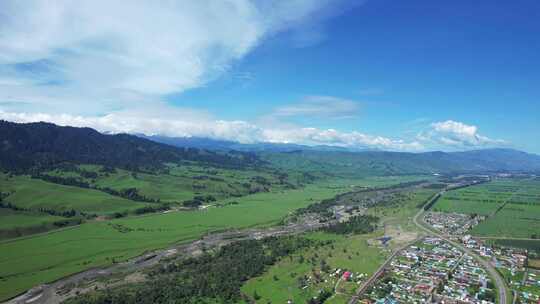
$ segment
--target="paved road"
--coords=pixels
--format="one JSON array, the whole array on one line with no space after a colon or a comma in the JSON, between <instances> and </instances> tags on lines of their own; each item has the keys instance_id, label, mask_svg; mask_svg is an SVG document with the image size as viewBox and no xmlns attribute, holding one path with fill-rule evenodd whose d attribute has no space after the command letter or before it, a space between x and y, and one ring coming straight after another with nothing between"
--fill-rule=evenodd
<instances>
[{"instance_id":1,"label":"paved road","mask_svg":"<svg viewBox=\"0 0 540 304\"><path fill-rule=\"evenodd\" d=\"M422 217L425 211L423 208L414 216L413 221L418 227L424 231L429 235L433 235L438 237L446 241L471 256L480 264L481 264L494 279L499 293L499 304L507 304L507 287L505 281L492 265L488 262L482 259L475 253L461 244L451 240L445 235L426 227L423 223Z\"/></svg>"},{"instance_id":2,"label":"paved road","mask_svg":"<svg viewBox=\"0 0 540 304\"><path fill-rule=\"evenodd\" d=\"M354 296L350 299L349 304L356 304L367 288L371 285L376 281L399 252L407 247L417 240L406 244L400 247L391 254L382 265L378 268L376 272L374 272L370 278L360 285L356 291ZM424 205L429 205L441 195L445 192L443 190L437 194L433 195L429 201Z\"/></svg>"},{"instance_id":3,"label":"paved road","mask_svg":"<svg viewBox=\"0 0 540 304\"><path fill-rule=\"evenodd\" d=\"M493 266L488 262L482 259L474 252L460 244L451 240L446 236L423 225L422 216L425 211L423 208L414 216L413 221L416 226L429 235L436 236L448 242L474 258L479 263L483 266L494 279L499 293L499 304L507 304L507 289L505 281L503 279ZM377 280L396 255L410 244L406 244L395 251L378 269L373 275L358 288L355 295L350 299L349 304L356 304L361 296L369 286ZM438 199L447 190L444 190L433 196L431 200L426 205L433 202L434 199Z\"/></svg>"}]
</instances>

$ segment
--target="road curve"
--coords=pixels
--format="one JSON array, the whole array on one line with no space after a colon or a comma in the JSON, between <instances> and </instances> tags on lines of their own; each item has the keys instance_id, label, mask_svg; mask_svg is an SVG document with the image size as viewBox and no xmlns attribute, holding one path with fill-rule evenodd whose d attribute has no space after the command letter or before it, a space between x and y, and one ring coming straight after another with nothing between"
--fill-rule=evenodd
<instances>
[{"instance_id":1,"label":"road curve","mask_svg":"<svg viewBox=\"0 0 540 304\"><path fill-rule=\"evenodd\" d=\"M506 284L504 280L494 267L488 262L482 259L475 253L461 244L450 239L446 236L437 231L431 229L422 224L419 220L422 221L422 216L425 211L423 207L415 216L413 219L413 221L417 227L418 227L429 235L437 236L438 237L453 245L474 258L477 262L481 264L495 280L495 284L497 287L499 295L499 304L507 304L507 288ZM444 193L444 190L438 194Z\"/></svg>"},{"instance_id":2,"label":"road curve","mask_svg":"<svg viewBox=\"0 0 540 304\"><path fill-rule=\"evenodd\" d=\"M436 236L448 242L474 258L478 262L483 266L494 279L499 293L499 304L507 304L507 287L505 282L503 279L493 266L486 261L482 259L474 252L460 244L451 240L446 236L423 225L419 222L419 218L421 219L425 211L422 207L419 212L414 216L413 221L416 226L429 235ZM373 275L358 288L354 296L350 299L349 304L356 304L361 296L369 286L375 282L396 255L410 244L407 244L394 251L390 257L381 265ZM432 203L434 199L438 199L447 190L443 190L432 197L426 204Z\"/></svg>"}]
</instances>

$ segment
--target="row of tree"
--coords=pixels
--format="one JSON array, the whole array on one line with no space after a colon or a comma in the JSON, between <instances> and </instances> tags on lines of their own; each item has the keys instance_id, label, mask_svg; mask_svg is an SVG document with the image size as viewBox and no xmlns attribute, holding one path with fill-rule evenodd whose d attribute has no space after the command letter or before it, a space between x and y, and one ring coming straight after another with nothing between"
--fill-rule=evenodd
<instances>
[{"instance_id":1,"label":"row of tree","mask_svg":"<svg viewBox=\"0 0 540 304\"><path fill-rule=\"evenodd\" d=\"M328 226L323 229L329 232L339 234L362 234L369 233L374 231L379 218L371 215L352 216L348 221L344 222L339 222Z\"/></svg>"},{"instance_id":2,"label":"row of tree","mask_svg":"<svg viewBox=\"0 0 540 304\"><path fill-rule=\"evenodd\" d=\"M49 174L34 173L31 177L35 179L40 179L49 182L64 185L96 190L104 192L114 196L116 196L139 202L156 203L160 203L160 198L156 199L150 198L144 195L140 194L138 189L133 187L119 190L117 190L107 187L101 187L93 185L87 182L74 177L67 177L48 175Z\"/></svg>"}]
</instances>

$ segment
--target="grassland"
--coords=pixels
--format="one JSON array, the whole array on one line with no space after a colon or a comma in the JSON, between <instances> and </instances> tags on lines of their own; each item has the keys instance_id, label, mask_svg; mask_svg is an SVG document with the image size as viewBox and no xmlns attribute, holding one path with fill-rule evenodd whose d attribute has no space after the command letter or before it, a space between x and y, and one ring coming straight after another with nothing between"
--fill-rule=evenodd
<instances>
[{"instance_id":1,"label":"grassland","mask_svg":"<svg viewBox=\"0 0 540 304\"><path fill-rule=\"evenodd\" d=\"M321 273L321 260L325 261L333 271L339 268L366 275L373 273L384 260L388 251L379 247L369 245L375 238L385 235L392 237L391 247L398 246L416 239L416 226L410 221L420 206L437 191L433 189L421 189L405 193L406 200L401 196L396 196L397 202L386 202L381 206L368 209L367 213L380 217L383 229L368 235L357 235L345 236L319 232L306 235L321 240L332 240L333 243L316 249L312 248L283 259L277 264L271 267L264 275L247 281L241 290L252 298L255 293L261 298L256 303L285 303L290 299L295 303L305 303L311 298L318 295L320 290L338 291L324 303L347 303L354 291L358 286L358 282L346 282L342 280L338 283L339 276L331 276ZM305 276L311 278L307 285L300 284L299 279ZM314 280L319 275L319 281Z\"/></svg>"},{"instance_id":2,"label":"grassland","mask_svg":"<svg viewBox=\"0 0 540 304\"><path fill-rule=\"evenodd\" d=\"M35 226L52 223L59 220L64 218L57 216L45 215L41 213L19 211L15 211L10 209L0 208L0 231L9 229L24 228Z\"/></svg>"},{"instance_id":3,"label":"grassland","mask_svg":"<svg viewBox=\"0 0 540 304\"><path fill-rule=\"evenodd\" d=\"M203 211L184 211L133 217L102 222L94 221L61 230L0 243L0 299L8 298L38 284L54 280L92 267L105 265L141 254L146 251L196 239L207 232L233 228L243 228L253 226L273 225L296 209L347 191L356 186L386 186L414 180L425 179L425 176L352 179L344 180L339 178L322 180L298 189L290 189L289 182L295 182L298 187L305 182L301 174L290 173L286 181L271 173L185 166L171 166L168 172L161 175L138 173L117 169L112 172L105 172L101 166L82 165L78 170L56 170L48 174L76 178L97 185L120 189L127 187L141 189L142 194L168 201L175 201L192 197L198 193L214 194L219 198L215 205ZM95 190L56 184L24 176L14 176L2 175L0 179L1 191L10 195L3 200L31 210L42 208L62 210L72 209L100 214L107 214L145 205ZM256 187L266 187L268 192L248 193ZM98 175L84 177L81 172L93 172ZM36 223L36 218L27 218L29 226ZM54 221L54 217L44 216L44 221ZM5 227L13 227L14 221L6 222ZM193 188L193 183L201 184L205 187ZM231 197L231 191L242 188Z\"/></svg>"},{"instance_id":4,"label":"grassland","mask_svg":"<svg viewBox=\"0 0 540 304\"><path fill-rule=\"evenodd\" d=\"M347 185L353 185L359 187L367 187L371 188L376 187L386 187L403 183L419 181L433 181L436 177L432 175L397 175L395 176L374 176L362 177L350 179L341 178L336 180L335 182L340 185L346 186Z\"/></svg>"},{"instance_id":5,"label":"grassland","mask_svg":"<svg viewBox=\"0 0 540 304\"><path fill-rule=\"evenodd\" d=\"M503 181L497 180L492 182L459 189L447 192L441 197L433 207L433 211L444 212L453 212L470 214L475 213L481 215L489 215L495 212L509 200L517 189L514 184L505 180Z\"/></svg>"},{"instance_id":6,"label":"grassland","mask_svg":"<svg viewBox=\"0 0 540 304\"><path fill-rule=\"evenodd\" d=\"M531 253L535 253L536 255L540 257L540 240L524 240L504 239L492 239L488 241L488 244L492 243L497 245L498 246L510 247L526 249Z\"/></svg>"},{"instance_id":7,"label":"grassland","mask_svg":"<svg viewBox=\"0 0 540 304\"><path fill-rule=\"evenodd\" d=\"M292 174L285 177L273 172L229 169L204 167L199 165L187 163L182 165L170 164L164 172L154 173L134 172L121 169L115 169L111 171L103 170L103 166L89 165L79 165L75 168L65 168L57 169L47 172L48 175L77 179L94 187L113 189L119 191L130 188L136 188L141 195L156 200L172 203L188 200L199 194L211 195L219 199L235 196L240 196L263 191L285 189L302 185L305 181L299 176Z\"/></svg>"},{"instance_id":8,"label":"grassland","mask_svg":"<svg viewBox=\"0 0 540 304\"><path fill-rule=\"evenodd\" d=\"M340 280L340 275L331 276L321 271L321 260L325 262L332 271L340 269L363 274L364 278L373 273L384 260L384 255L379 248L368 246L367 240L375 235L341 236L319 232L309 234L305 237L321 240L332 240L331 244L316 248L311 248L285 258L272 267L263 275L247 281L241 291L250 296L257 294L260 298L255 302L260 303L286 303L291 300L295 303L305 303L313 297L318 295L320 290L324 289L333 291L336 286L338 293L324 303L346 303L358 285L354 282L348 282ZM305 277L310 278L305 285L298 281Z\"/></svg>"},{"instance_id":9,"label":"grassland","mask_svg":"<svg viewBox=\"0 0 540 304\"><path fill-rule=\"evenodd\" d=\"M532 205L507 204L498 212L494 216L489 218L473 229L472 233L479 236L515 237L516 238L540 238L540 204L536 205L537 206Z\"/></svg>"},{"instance_id":10,"label":"grassland","mask_svg":"<svg viewBox=\"0 0 540 304\"><path fill-rule=\"evenodd\" d=\"M175 212L128 218L104 222L93 222L56 232L0 243L0 299L6 299L38 284L54 280L91 267L105 265L139 255L148 250L165 247L174 243L196 239L207 232L231 228L241 228L259 225L272 225L295 209L307 206L315 201L331 197L347 189L313 185L300 190L292 190L269 193L261 193L233 199L239 204L210 208L206 211ZM230 199L222 203L233 201Z\"/></svg>"},{"instance_id":11,"label":"grassland","mask_svg":"<svg viewBox=\"0 0 540 304\"><path fill-rule=\"evenodd\" d=\"M66 218L35 212L21 211L17 211L5 208L0 208L0 240L10 238L21 236L28 234L42 232L53 229L58 228L65 219Z\"/></svg>"},{"instance_id":12,"label":"grassland","mask_svg":"<svg viewBox=\"0 0 540 304\"><path fill-rule=\"evenodd\" d=\"M412 220L422 205L435 194L439 191L435 189L420 189L406 193L408 199L393 203L387 204L368 209L367 213L378 217L382 220L380 222L384 229L384 234L392 238L390 245L395 248L400 246L413 240L418 236L417 227Z\"/></svg>"},{"instance_id":13,"label":"grassland","mask_svg":"<svg viewBox=\"0 0 540 304\"><path fill-rule=\"evenodd\" d=\"M540 238L540 181L532 179L515 179L498 179L486 184L478 185L448 192L433 206L434 211L452 212L483 215L488 218L473 229L471 233L481 236L511 237L518 238Z\"/></svg>"},{"instance_id":14,"label":"grassland","mask_svg":"<svg viewBox=\"0 0 540 304\"><path fill-rule=\"evenodd\" d=\"M3 200L18 207L31 210L48 209L58 211L68 211L73 209L82 212L100 214L107 214L129 210L133 210L146 205L144 204L113 196L100 191L56 184L22 175L10 176L0 172L0 192L10 194Z\"/></svg>"}]
</instances>

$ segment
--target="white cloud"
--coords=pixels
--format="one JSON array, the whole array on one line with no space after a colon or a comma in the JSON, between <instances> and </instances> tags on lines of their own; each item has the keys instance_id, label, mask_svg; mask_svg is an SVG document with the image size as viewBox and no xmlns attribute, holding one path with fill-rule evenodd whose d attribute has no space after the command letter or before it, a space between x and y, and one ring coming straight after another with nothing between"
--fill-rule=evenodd
<instances>
[{"instance_id":1,"label":"white cloud","mask_svg":"<svg viewBox=\"0 0 540 304\"><path fill-rule=\"evenodd\" d=\"M272 2L251 0L195 1L119 1L91 0L77 1L61 0L52 2L44 0L31 0L27 1L5 0L0 2L0 102L30 102L41 111L50 112L68 109L70 113L101 113L125 107L135 100L155 101L164 95L202 86L229 69L230 65L247 54L265 38L275 33L312 23L311 19L340 1L297 0Z\"/></svg>"},{"instance_id":2,"label":"white cloud","mask_svg":"<svg viewBox=\"0 0 540 304\"><path fill-rule=\"evenodd\" d=\"M63 125L94 128L101 132L114 133L139 133L149 135L161 135L175 137L204 137L236 141L243 143L270 142L275 143L292 143L310 145L325 145L355 148L372 148L395 151L423 151L436 149L445 150L457 150L504 146L510 144L504 140L494 139L478 134L478 127L450 120L441 122L436 122L429 125L429 130L419 133L415 140L396 139L363 133L358 131L344 132L333 129L325 129L292 125L260 125L240 120L220 120L203 111L195 111L191 109L173 108L165 104L149 109L144 108L120 111L100 116L87 116L64 114L32 113L0 111L0 119L24 123L45 121Z\"/></svg>"},{"instance_id":3,"label":"white cloud","mask_svg":"<svg viewBox=\"0 0 540 304\"><path fill-rule=\"evenodd\" d=\"M462 122L451 120L432 123L429 130L418 134L417 139L425 142L429 142L436 145L437 144L452 148L477 148L506 145L509 143L500 139L493 139L478 133L478 127L474 125L468 125Z\"/></svg>"},{"instance_id":4,"label":"white cloud","mask_svg":"<svg viewBox=\"0 0 540 304\"><path fill-rule=\"evenodd\" d=\"M357 115L361 105L356 101L329 96L307 96L300 102L286 106L278 107L270 116L279 117L308 116L322 118L320 117L329 118L348 118Z\"/></svg>"},{"instance_id":5,"label":"white cloud","mask_svg":"<svg viewBox=\"0 0 540 304\"><path fill-rule=\"evenodd\" d=\"M357 132L342 132L332 129L307 128L303 127L263 127L244 121L229 121L216 119L204 112L194 112L188 109L168 109L164 106L160 111L154 112L132 110L130 111L116 112L101 116L86 116L63 114L31 113L24 113L8 112L0 110L0 119L24 123L45 121L63 125L94 128L102 132L115 133L140 133L150 135L158 134L175 137L205 137L237 141L244 143L264 142L283 143L293 143L311 145L329 145L356 148L375 148L387 150L417 151L424 149L419 141L407 142L402 140L370 135Z\"/></svg>"}]
</instances>

